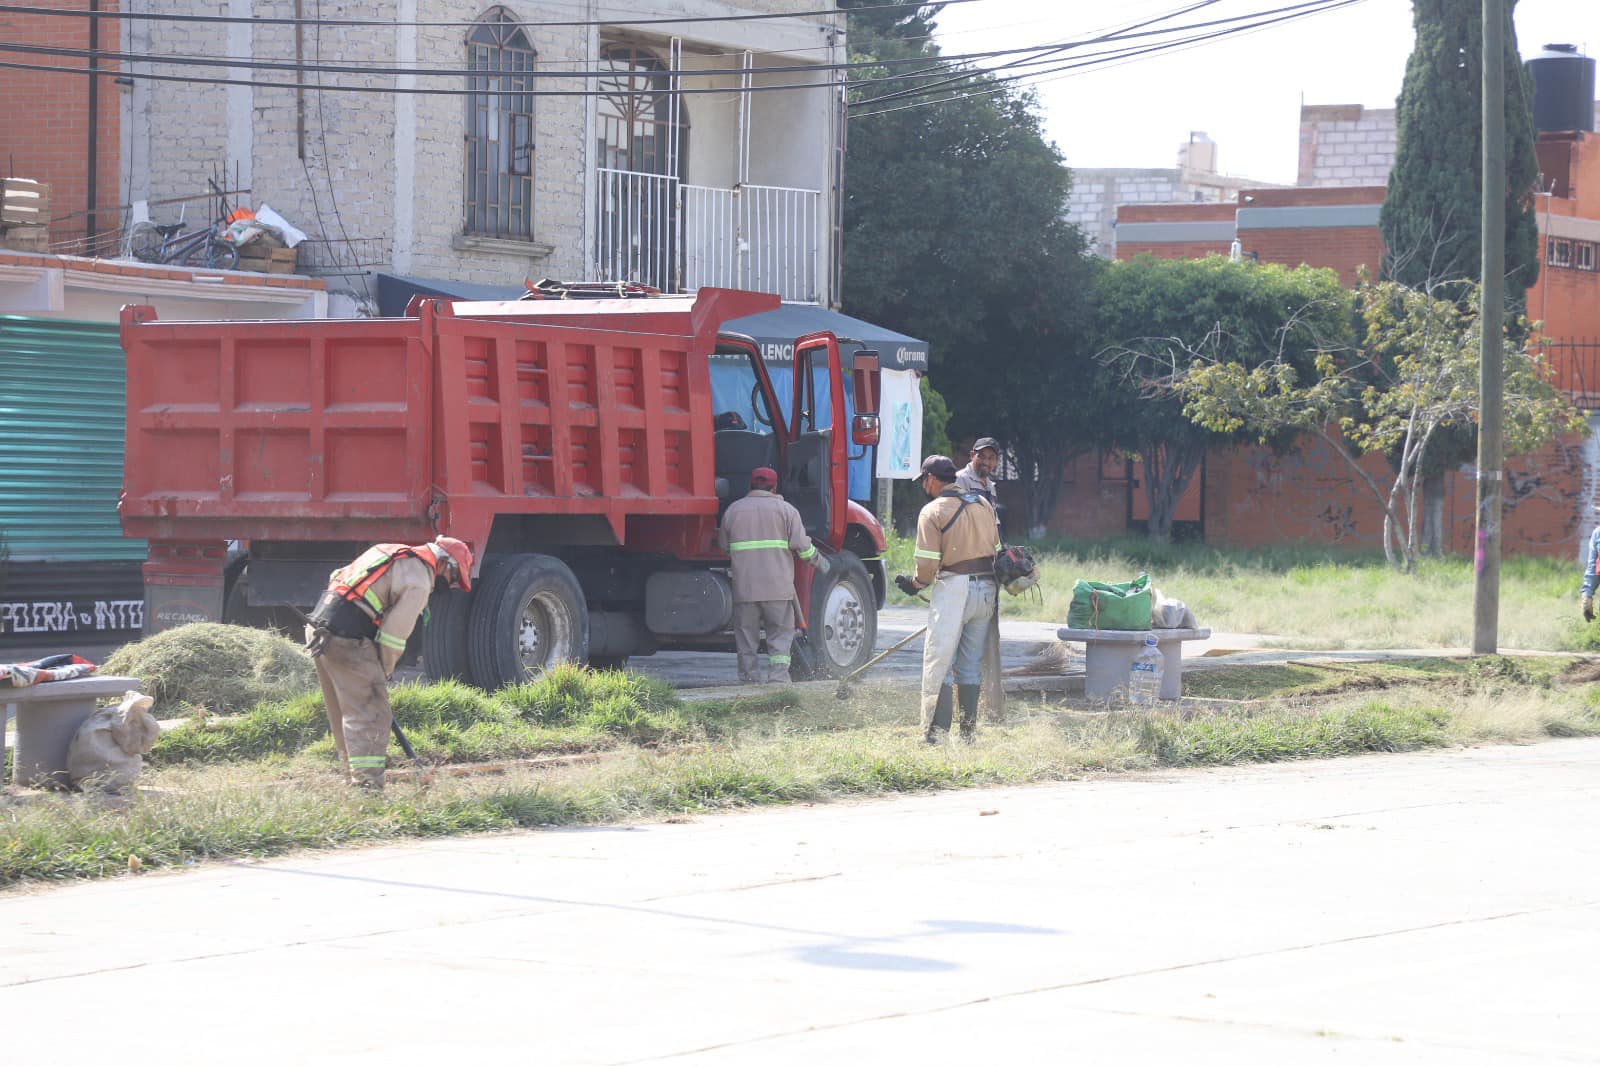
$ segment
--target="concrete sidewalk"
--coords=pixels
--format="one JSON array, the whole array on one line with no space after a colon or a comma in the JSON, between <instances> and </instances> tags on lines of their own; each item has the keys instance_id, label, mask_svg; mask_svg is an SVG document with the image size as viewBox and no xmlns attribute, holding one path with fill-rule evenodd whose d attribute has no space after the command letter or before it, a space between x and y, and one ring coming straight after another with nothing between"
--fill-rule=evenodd
<instances>
[{"instance_id":1,"label":"concrete sidewalk","mask_svg":"<svg viewBox=\"0 0 1600 1066\"><path fill-rule=\"evenodd\" d=\"M541 1063L989 1063L1067 1061L1207 1064L1600 1062L1595 946L1600 936L1600 740L1108 778L1041 787L964 792L703 818L691 824L501 834L232 865L0 897L0 1042L6 1061L455 1063L491 1056Z\"/></svg>"}]
</instances>

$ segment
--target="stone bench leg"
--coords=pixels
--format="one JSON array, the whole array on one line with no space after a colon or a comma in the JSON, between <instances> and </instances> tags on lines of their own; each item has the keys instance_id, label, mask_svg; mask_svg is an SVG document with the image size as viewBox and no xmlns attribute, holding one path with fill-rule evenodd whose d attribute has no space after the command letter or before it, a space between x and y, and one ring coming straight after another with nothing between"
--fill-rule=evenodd
<instances>
[{"instance_id":1,"label":"stone bench leg","mask_svg":"<svg viewBox=\"0 0 1600 1066\"><path fill-rule=\"evenodd\" d=\"M1126 691L1132 663L1143 648L1142 644L1120 642L1114 643L1085 642L1085 692L1086 696L1107 697L1118 690ZM1163 658L1163 669L1160 698L1176 700L1182 696L1182 646L1180 641L1157 642Z\"/></svg>"},{"instance_id":2,"label":"stone bench leg","mask_svg":"<svg viewBox=\"0 0 1600 1066\"><path fill-rule=\"evenodd\" d=\"M16 743L13 759L13 782L18 785L36 787L68 787L70 783L67 773L67 755L70 744L79 727L96 711L96 698L89 697L68 700L46 701L36 700L16 705Z\"/></svg>"}]
</instances>

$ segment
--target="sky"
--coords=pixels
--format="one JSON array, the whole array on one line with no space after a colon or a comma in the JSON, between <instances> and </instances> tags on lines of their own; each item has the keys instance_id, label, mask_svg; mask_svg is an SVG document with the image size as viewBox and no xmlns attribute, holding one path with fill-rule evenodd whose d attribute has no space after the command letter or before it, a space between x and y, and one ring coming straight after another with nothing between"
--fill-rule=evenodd
<instances>
[{"instance_id":1,"label":"sky","mask_svg":"<svg viewBox=\"0 0 1600 1066\"><path fill-rule=\"evenodd\" d=\"M1064 153L1068 165L1080 167L1171 167L1191 131L1203 131L1218 144L1219 171L1265 182L1292 184L1296 176L1300 103L1394 107L1412 42L1411 5L1405 0L1364 0L1351 6L1173 52L1158 53L1119 65L1046 76L1035 82L1048 135ZM939 45L946 55L1078 39L1190 6L1191 0L975 0L947 7L937 16ZM1527 59L1549 42L1574 43L1589 55L1600 59L1600 0L1520 0L1515 13L1518 48ZM1178 25L1285 6L1294 0L1223 0L1172 20Z\"/></svg>"}]
</instances>

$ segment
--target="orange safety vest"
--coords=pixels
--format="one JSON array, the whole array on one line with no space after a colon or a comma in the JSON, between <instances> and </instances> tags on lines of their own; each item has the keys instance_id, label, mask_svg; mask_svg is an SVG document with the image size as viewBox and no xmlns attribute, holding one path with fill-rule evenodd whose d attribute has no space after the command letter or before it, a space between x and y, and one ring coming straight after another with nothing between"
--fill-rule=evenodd
<instances>
[{"instance_id":1,"label":"orange safety vest","mask_svg":"<svg viewBox=\"0 0 1600 1066\"><path fill-rule=\"evenodd\" d=\"M338 637L371 638L376 634L387 607L372 590L374 584L401 559L414 558L425 563L436 577L439 561L429 545L416 548L402 544L379 544L369 549L351 563L330 574L330 584L310 617L313 624L324 627Z\"/></svg>"}]
</instances>

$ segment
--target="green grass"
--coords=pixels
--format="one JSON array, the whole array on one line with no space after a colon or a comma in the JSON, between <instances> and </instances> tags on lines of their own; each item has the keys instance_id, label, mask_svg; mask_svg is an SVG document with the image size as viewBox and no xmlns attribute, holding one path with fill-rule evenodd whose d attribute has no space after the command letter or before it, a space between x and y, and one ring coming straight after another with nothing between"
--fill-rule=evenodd
<instances>
[{"instance_id":1,"label":"green grass","mask_svg":"<svg viewBox=\"0 0 1600 1066\"><path fill-rule=\"evenodd\" d=\"M1451 745L1600 735L1600 688L1561 681L1570 660L1504 659L1473 663L1432 659L1351 665L1351 671L1251 668L1225 699L1256 692L1260 702L1215 710L1201 702L1144 713L1105 713L1088 704L1012 703L1007 723L982 726L976 747L929 748L918 741L914 692L864 688L850 701L836 701L831 691L782 691L720 702L682 703L656 683L624 675L575 672L489 696L460 685L400 686L394 702L437 759L576 747L598 753L591 761L519 767L488 776L399 775L382 796L367 796L341 785L315 697L279 703L227 722L215 718L168 733L138 798L121 809L69 794L0 808L0 885L126 873L134 857L143 868L454 833L680 816L715 810L955 788L1065 780L1097 773L1413 750Z\"/></svg>"},{"instance_id":2,"label":"green grass","mask_svg":"<svg viewBox=\"0 0 1600 1066\"><path fill-rule=\"evenodd\" d=\"M1275 646L1324 649L1461 648L1471 645L1473 572L1470 558L1424 559L1415 575L1401 575L1389 568L1380 553L1344 551L1325 546L1286 546L1250 551L1224 551L1200 545L1158 545L1136 537L1099 542L1047 541L1033 545L1042 567L1041 598L1001 596L1003 617L1064 622L1076 579L1125 581L1147 571L1160 591L1191 606L1201 624L1216 631L1272 635ZM1600 651L1600 625L1584 625L1576 610L1578 567L1565 561L1540 558L1507 558L1502 565L1498 644L1511 650ZM891 573L909 569L912 545L909 538L892 536L886 556ZM915 604L891 587L890 603L902 606Z\"/></svg>"}]
</instances>

